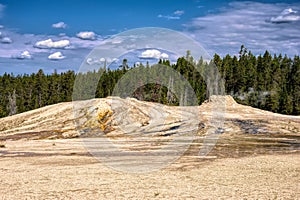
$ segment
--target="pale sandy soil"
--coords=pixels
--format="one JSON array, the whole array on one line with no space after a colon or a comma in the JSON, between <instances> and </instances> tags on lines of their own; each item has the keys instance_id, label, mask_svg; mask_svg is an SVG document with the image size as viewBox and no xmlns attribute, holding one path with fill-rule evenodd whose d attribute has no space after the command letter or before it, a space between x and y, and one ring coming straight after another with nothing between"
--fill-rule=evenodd
<instances>
[{"instance_id":1,"label":"pale sandy soil","mask_svg":"<svg viewBox=\"0 0 300 200\"><path fill-rule=\"evenodd\" d=\"M93 157L89 155L79 139L72 139L68 140L46 140L24 141L6 141L6 147L0 150L0 199L300 199L300 157L298 153L279 155L249 155L248 157L213 159L203 159L186 155L174 163L159 171L139 174L119 172L113 170ZM190 166L185 169L181 166Z\"/></svg>"},{"instance_id":2,"label":"pale sandy soil","mask_svg":"<svg viewBox=\"0 0 300 200\"><path fill-rule=\"evenodd\" d=\"M216 97L198 107L170 107L153 103L115 97L57 104L6 118L0 119L0 199L139 199L300 199L300 116L291 116L281 115L238 104L230 97Z\"/></svg>"}]
</instances>

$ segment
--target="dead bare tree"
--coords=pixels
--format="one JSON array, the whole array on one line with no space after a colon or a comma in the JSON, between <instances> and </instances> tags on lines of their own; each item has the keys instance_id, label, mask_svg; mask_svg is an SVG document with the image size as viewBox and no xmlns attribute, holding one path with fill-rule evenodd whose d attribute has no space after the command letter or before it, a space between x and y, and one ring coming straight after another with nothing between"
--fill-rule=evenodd
<instances>
[{"instance_id":1,"label":"dead bare tree","mask_svg":"<svg viewBox=\"0 0 300 200\"><path fill-rule=\"evenodd\" d=\"M12 94L10 93L9 92L8 98L9 102L8 106L9 112L9 116L14 115L17 113L16 97L16 91L14 90Z\"/></svg>"}]
</instances>

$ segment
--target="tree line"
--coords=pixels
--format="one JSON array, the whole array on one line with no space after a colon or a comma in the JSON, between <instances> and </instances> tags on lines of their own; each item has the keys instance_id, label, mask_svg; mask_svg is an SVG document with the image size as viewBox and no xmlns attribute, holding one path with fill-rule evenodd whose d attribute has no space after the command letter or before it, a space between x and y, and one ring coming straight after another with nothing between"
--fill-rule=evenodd
<instances>
[{"instance_id":1,"label":"tree line","mask_svg":"<svg viewBox=\"0 0 300 200\"><path fill-rule=\"evenodd\" d=\"M122 64L118 69L112 70L103 68L98 71L93 71L77 74L73 71L58 73L55 71L51 74L44 74L43 70L40 70L36 73L19 75L7 74L0 76L0 117L3 117L20 113L56 103L82 99L87 99L92 97L101 98L113 95L117 95L123 97L121 92L116 92L119 81L128 79L128 88L135 88L134 91L121 91L130 96L140 100L157 102L169 105L190 105L186 101L189 92L183 84L176 84L177 80L170 76L161 77L160 75L167 72L162 68L156 68L150 64L128 67L127 60L123 60ZM278 113L300 115L300 63L299 56L291 57L279 55L271 55L267 50L263 55L255 56L242 45L239 55L232 56L228 55L222 58L216 53L210 63L205 62L202 58L195 60L188 51L186 56L178 58L176 64L171 64L169 60L160 60L159 63L165 65L178 72L187 80L195 95L197 104L203 103L210 96L207 86L207 80L201 73L201 69L209 68L214 65L225 82L225 93L231 95L240 103L262 109ZM79 80L83 81L87 84L79 84L76 89L80 91L80 97L72 96L74 89L74 83ZM83 87L89 87L89 81L98 83L93 94L88 94L88 89ZM127 77L123 75L133 70L134 76ZM145 85L145 80L151 78L154 78ZM183 92L180 94L175 94L176 89Z\"/></svg>"},{"instance_id":2,"label":"tree line","mask_svg":"<svg viewBox=\"0 0 300 200\"><path fill-rule=\"evenodd\" d=\"M214 55L213 62L217 65L222 76L225 80L226 93L232 95L238 102L265 110L285 114L300 115L300 63L299 56L294 56L294 58L290 58L286 55L282 56L281 54L272 56L267 50L263 55L255 56L243 46L242 46L238 56L234 56L232 57L228 55L223 58L217 55Z\"/></svg>"}]
</instances>

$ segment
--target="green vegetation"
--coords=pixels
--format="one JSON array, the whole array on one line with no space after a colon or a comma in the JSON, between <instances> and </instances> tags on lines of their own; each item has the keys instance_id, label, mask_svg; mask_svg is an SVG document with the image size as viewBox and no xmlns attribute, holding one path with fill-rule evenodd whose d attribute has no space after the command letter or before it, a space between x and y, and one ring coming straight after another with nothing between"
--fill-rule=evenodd
<instances>
[{"instance_id":1,"label":"green vegetation","mask_svg":"<svg viewBox=\"0 0 300 200\"><path fill-rule=\"evenodd\" d=\"M205 101L208 95L205 81L196 67L202 66L206 67L215 64L225 81L225 87L226 93L231 95L240 103L267 110L280 113L298 115L300 114L300 60L298 55L292 59L286 56L278 55L272 56L267 50L264 55L254 56L252 53L242 46L238 56L233 56L227 55L223 58L216 54L210 64L206 63L201 59L196 63L189 53L184 57L178 58L177 63L171 65L168 60L160 60L159 63L170 66L188 80L191 86L194 90L199 104ZM0 77L0 117L4 117L60 102L72 101L73 86L75 79L90 80L99 79L100 71L95 71L82 74L76 74L72 70L59 74L55 71L52 75L44 74L42 70L37 71L39 72L29 75L28 74L15 76L11 74L5 74ZM136 89L131 96L141 100L157 102L170 105L179 105L181 97L176 96L168 91L167 87L160 84L161 80L158 80L154 83L143 85L137 75L133 81ZM100 98L110 96L114 90L115 86L124 74L130 70L137 69L141 70L146 69L155 77L155 70L151 70L150 65L129 68L125 59L121 68L116 70L108 70L104 71L98 83L95 94L85 94L82 92L80 97L74 97L77 99L87 99L93 97ZM84 85L80 88L80 91L85 91ZM171 76L169 82L172 83Z\"/></svg>"},{"instance_id":2,"label":"green vegetation","mask_svg":"<svg viewBox=\"0 0 300 200\"><path fill-rule=\"evenodd\" d=\"M242 46L240 52L239 57L231 57L228 55L222 59L217 55L214 56L214 62L218 67L225 80L226 93L232 95L238 102L262 109L285 114L300 115L300 61L299 56L296 56L292 59L286 56L278 55L271 56L267 50L263 55L256 57L250 52Z\"/></svg>"}]
</instances>

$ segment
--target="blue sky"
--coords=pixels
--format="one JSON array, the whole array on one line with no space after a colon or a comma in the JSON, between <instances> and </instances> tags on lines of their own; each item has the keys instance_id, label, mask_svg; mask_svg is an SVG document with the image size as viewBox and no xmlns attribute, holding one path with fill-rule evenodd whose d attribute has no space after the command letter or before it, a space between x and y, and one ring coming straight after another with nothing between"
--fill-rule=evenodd
<instances>
[{"instance_id":1,"label":"blue sky","mask_svg":"<svg viewBox=\"0 0 300 200\"><path fill-rule=\"evenodd\" d=\"M300 1L289 0L283 1L270 0L258 1L200 0L154 0L150 1L142 0L138 1L134 0L111 0L107 1L87 0L29 0L25 1L11 0L0 0L0 75L5 72L19 74L36 72L40 67L49 74L56 69L60 71L77 70L84 59L93 48L100 44L107 38L118 33L135 28L150 27L160 27L172 29L183 33L199 42L211 55L217 53L222 55L231 54L237 54L242 43L256 55L264 53L266 49L275 54L283 53L290 56L299 55L300 47Z\"/></svg>"}]
</instances>

